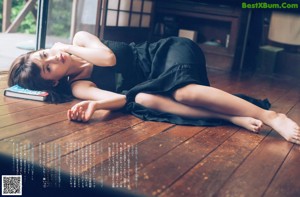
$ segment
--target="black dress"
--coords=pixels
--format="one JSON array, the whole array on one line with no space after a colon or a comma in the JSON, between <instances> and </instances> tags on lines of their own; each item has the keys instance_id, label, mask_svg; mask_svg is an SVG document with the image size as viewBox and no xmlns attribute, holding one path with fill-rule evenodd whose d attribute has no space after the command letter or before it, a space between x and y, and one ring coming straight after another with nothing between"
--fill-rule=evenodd
<instances>
[{"instance_id":1,"label":"black dress","mask_svg":"<svg viewBox=\"0 0 300 197\"><path fill-rule=\"evenodd\" d=\"M185 38L171 37L152 43L145 42L140 44L132 43L128 44L122 42L106 41L101 41L113 51L116 56L117 64L113 67L106 67L94 66L90 80L96 84L101 89L126 94L127 102L124 110L144 120L167 122L184 125L189 125L210 126L223 124L227 122L219 120L186 118L176 115L147 108L134 102L136 95L141 92L153 94L158 94L168 96L175 90L188 84L197 84L209 86L209 82L207 76L205 58L201 50L195 42ZM261 101L254 99L254 103L264 108L269 108L270 106L267 100ZM247 97L246 99L252 99Z\"/></svg>"}]
</instances>

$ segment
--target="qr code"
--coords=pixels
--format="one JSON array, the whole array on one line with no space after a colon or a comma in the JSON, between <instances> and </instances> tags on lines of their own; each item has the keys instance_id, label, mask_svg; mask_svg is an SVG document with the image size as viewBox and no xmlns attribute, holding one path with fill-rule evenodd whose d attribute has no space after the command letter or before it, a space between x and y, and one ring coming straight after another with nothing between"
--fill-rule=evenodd
<instances>
[{"instance_id":1,"label":"qr code","mask_svg":"<svg viewBox=\"0 0 300 197\"><path fill-rule=\"evenodd\" d=\"M22 175L2 175L2 195L22 195Z\"/></svg>"}]
</instances>

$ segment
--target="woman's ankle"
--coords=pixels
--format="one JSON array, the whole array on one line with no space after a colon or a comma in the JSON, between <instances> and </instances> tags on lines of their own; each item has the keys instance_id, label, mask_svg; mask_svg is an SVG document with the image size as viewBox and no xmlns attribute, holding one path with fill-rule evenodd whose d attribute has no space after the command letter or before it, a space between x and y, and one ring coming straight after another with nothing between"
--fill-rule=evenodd
<instances>
[{"instance_id":1,"label":"woman's ankle","mask_svg":"<svg viewBox=\"0 0 300 197\"><path fill-rule=\"evenodd\" d=\"M273 122L273 120L277 117L278 117L279 114L277 112L269 110L265 110L261 115L261 118L258 118L265 124L271 126Z\"/></svg>"}]
</instances>

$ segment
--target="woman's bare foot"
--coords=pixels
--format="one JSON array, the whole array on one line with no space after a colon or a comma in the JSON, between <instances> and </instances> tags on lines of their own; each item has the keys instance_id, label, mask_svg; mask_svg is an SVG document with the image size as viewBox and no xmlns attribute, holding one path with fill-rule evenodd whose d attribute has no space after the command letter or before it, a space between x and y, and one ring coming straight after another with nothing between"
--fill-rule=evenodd
<instances>
[{"instance_id":1,"label":"woman's bare foot","mask_svg":"<svg viewBox=\"0 0 300 197\"><path fill-rule=\"evenodd\" d=\"M270 122L267 124L270 126L276 131L283 137L288 141L298 144L300 144L300 130L299 125L289 118L284 114L278 113L275 112L275 114L273 113L270 117Z\"/></svg>"},{"instance_id":2,"label":"woman's bare foot","mask_svg":"<svg viewBox=\"0 0 300 197\"><path fill-rule=\"evenodd\" d=\"M240 126L253 132L259 132L259 131L263 124L263 122L257 119L250 117L241 117L235 116L230 119L230 123L231 122L236 125Z\"/></svg>"}]
</instances>

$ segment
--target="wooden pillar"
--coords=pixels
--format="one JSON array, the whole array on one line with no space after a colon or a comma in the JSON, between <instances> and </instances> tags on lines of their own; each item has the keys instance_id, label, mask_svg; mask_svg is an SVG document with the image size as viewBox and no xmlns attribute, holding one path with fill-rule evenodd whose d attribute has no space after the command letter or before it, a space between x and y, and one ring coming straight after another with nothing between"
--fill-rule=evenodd
<instances>
[{"instance_id":1,"label":"wooden pillar","mask_svg":"<svg viewBox=\"0 0 300 197\"><path fill-rule=\"evenodd\" d=\"M76 32L76 28L77 14L78 0L73 0L72 5L72 10L71 21L70 34L70 38L72 39Z\"/></svg>"},{"instance_id":2,"label":"wooden pillar","mask_svg":"<svg viewBox=\"0 0 300 197\"><path fill-rule=\"evenodd\" d=\"M46 43L47 25L48 20L48 16L49 0L39 0L38 7L37 21L36 44L36 50L38 50L42 48L45 48Z\"/></svg>"},{"instance_id":3,"label":"wooden pillar","mask_svg":"<svg viewBox=\"0 0 300 197\"><path fill-rule=\"evenodd\" d=\"M11 8L12 4L12 0L4 0L3 3L3 16L2 27L2 31L5 32L9 26L10 24Z\"/></svg>"},{"instance_id":4,"label":"wooden pillar","mask_svg":"<svg viewBox=\"0 0 300 197\"><path fill-rule=\"evenodd\" d=\"M108 0L104 0L100 2L102 2L102 13L100 12L102 16L99 17L103 17L101 19L101 25L99 38L102 39L104 39L104 32L106 24L107 12ZM100 24L96 24L97 26L98 28Z\"/></svg>"},{"instance_id":5,"label":"wooden pillar","mask_svg":"<svg viewBox=\"0 0 300 197\"><path fill-rule=\"evenodd\" d=\"M30 11L35 8L34 7L36 2L36 0L31 0L27 1L24 7L13 22L6 30L5 32L8 33L14 32L16 31L18 27L24 19L25 17L28 13Z\"/></svg>"},{"instance_id":6,"label":"wooden pillar","mask_svg":"<svg viewBox=\"0 0 300 197\"><path fill-rule=\"evenodd\" d=\"M31 10L31 12L35 20L37 19L37 11L35 7ZM25 0L27 2L30 0Z\"/></svg>"},{"instance_id":7,"label":"wooden pillar","mask_svg":"<svg viewBox=\"0 0 300 197\"><path fill-rule=\"evenodd\" d=\"M101 39L103 38L100 38L100 27L101 23L102 9L102 0L98 0L97 9L96 21L95 26L95 33L93 33Z\"/></svg>"}]
</instances>

